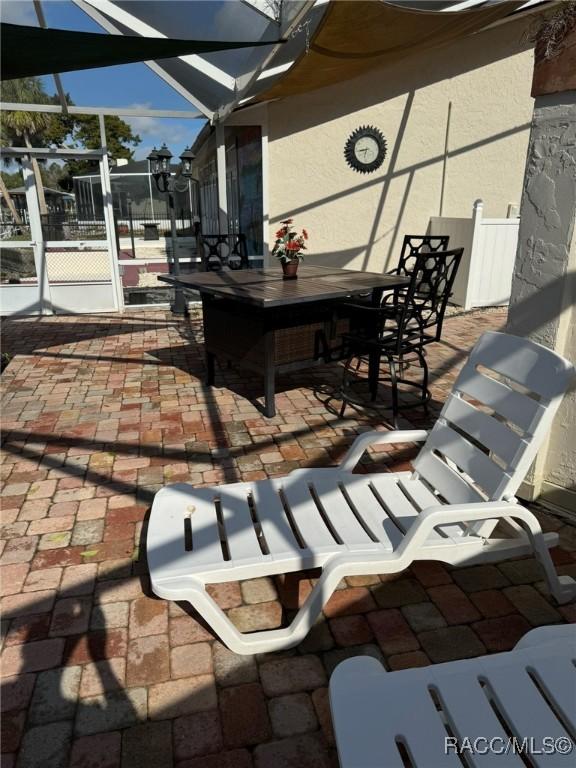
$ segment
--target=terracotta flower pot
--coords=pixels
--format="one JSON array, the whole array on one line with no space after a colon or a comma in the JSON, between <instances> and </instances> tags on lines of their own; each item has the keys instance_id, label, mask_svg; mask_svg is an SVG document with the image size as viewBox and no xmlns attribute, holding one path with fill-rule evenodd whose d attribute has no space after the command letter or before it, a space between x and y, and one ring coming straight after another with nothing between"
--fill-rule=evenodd
<instances>
[{"instance_id":1,"label":"terracotta flower pot","mask_svg":"<svg viewBox=\"0 0 576 768\"><path fill-rule=\"evenodd\" d=\"M297 279L297 272L299 264L299 259L295 259L288 261L282 261L283 279Z\"/></svg>"}]
</instances>

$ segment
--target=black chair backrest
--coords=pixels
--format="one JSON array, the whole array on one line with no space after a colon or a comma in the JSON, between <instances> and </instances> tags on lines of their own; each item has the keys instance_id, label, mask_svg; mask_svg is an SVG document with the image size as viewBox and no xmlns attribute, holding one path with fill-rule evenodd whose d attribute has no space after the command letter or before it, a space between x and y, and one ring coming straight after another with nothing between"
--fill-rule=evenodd
<instances>
[{"instance_id":1,"label":"black chair backrest","mask_svg":"<svg viewBox=\"0 0 576 768\"><path fill-rule=\"evenodd\" d=\"M417 235L405 235L399 261L397 267L391 270L388 274L394 274L410 277L415 265L417 256L421 253L425 253L445 251L448 247L449 240L449 236ZM389 308L393 307L395 314L399 309L399 303L404 301L406 294L406 287L395 289L391 292L384 294L382 302L383 306Z\"/></svg>"},{"instance_id":2,"label":"black chair backrest","mask_svg":"<svg viewBox=\"0 0 576 768\"><path fill-rule=\"evenodd\" d=\"M203 267L205 271L221 271L225 266L233 270L249 268L249 262L247 252L246 237L243 233L231 234L201 234L200 239L203 251L202 256Z\"/></svg>"},{"instance_id":3,"label":"black chair backrest","mask_svg":"<svg viewBox=\"0 0 576 768\"><path fill-rule=\"evenodd\" d=\"M409 276L412 272L417 256L421 253L435 252L447 250L449 242L449 236L419 235L405 235L399 261L394 273Z\"/></svg>"},{"instance_id":4,"label":"black chair backrest","mask_svg":"<svg viewBox=\"0 0 576 768\"><path fill-rule=\"evenodd\" d=\"M417 254L398 320L397 338L399 347L409 339L419 339L420 346L440 339L443 319L463 252L463 247L457 249Z\"/></svg>"}]
</instances>

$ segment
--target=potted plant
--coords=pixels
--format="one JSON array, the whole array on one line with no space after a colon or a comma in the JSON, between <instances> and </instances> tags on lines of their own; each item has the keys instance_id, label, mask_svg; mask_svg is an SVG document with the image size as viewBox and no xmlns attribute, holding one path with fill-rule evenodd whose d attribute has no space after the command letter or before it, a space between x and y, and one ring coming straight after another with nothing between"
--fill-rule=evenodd
<instances>
[{"instance_id":1,"label":"potted plant","mask_svg":"<svg viewBox=\"0 0 576 768\"><path fill-rule=\"evenodd\" d=\"M297 277L297 271L299 263L304 257L303 251L307 249L304 241L308 240L308 234L305 228L300 234L293 226L293 219L289 219L281 222L282 226L276 233L276 240L272 251L272 255L276 256L281 262L284 275L284 279L293 279Z\"/></svg>"}]
</instances>

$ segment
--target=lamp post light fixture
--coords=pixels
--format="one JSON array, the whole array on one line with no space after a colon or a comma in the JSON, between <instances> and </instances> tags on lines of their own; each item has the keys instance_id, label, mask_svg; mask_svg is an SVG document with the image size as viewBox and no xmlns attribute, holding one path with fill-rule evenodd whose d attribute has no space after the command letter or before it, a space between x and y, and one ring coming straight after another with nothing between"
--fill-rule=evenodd
<instances>
[{"instance_id":1,"label":"lamp post light fixture","mask_svg":"<svg viewBox=\"0 0 576 768\"><path fill-rule=\"evenodd\" d=\"M191 148L187 148L180 154L181 168L181 174L184 178L188 179L192 178L192 165L193 161L196 157Z\"/></svg>"},{"instance_id":2,"label":"lamp post light fixture","mask_svg":"<svg viewBox=\"0 0 576 768\"><path fill-rule=\"evenodd\" d=\"M174 199L174 191L185 192L188 188L188 182L192 177L192 162L195 156L190 148L185 149L180 156L180 167L176 176L172 176L170 170L170 162L173 157L165 142L158 151L155 146L148 157L151 173L154 179L158 191L167 195L168 204L171 226L173 272L175 276L180 276L180 268ZM182 288L176 285L174 302L171 306L171 311L175 314L188 315L188 309ZM186 186L182 188L177 185L180 178L186 179Z\"/></svg>"}]
</instances>

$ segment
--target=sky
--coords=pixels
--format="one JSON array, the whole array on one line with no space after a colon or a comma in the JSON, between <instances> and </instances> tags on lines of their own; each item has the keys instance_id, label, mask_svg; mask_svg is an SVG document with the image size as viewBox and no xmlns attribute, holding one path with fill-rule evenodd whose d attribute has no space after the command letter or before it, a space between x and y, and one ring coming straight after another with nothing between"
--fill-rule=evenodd
<instances>
[{"instance_id":1,"label":"sky","mask_svg":"<svg viewBox=\"0 0 576 768\"><path fill-rule=\"evenodd\" d=\"M137 63L61 74L64 89L78 106L116 106L195 111L194 107L171 88L144 64ZM144 159L153 147L166 143L176 158L187 145L192 143L205 122L205 119L180 119L134 118L123 117L132 127L134 133L139 135L142 141L135 149L135 159ZM102 28L69 0L43 0L42 5L48 27L91 32L103 32ZM9 23L38 26L32 0L1 0L0 9L2 21ZM50 76L42 77L47 93L55 93L54 79Z\"/></svg>"}]
</instances>

